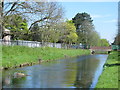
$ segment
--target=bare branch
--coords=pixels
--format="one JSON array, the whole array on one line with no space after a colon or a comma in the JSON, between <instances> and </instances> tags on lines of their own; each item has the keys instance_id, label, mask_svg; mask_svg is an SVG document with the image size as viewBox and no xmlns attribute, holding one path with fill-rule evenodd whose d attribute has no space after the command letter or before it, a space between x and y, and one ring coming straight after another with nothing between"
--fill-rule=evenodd
<instances>
[{"instance_id":1,"label":"bare branch","mask_svg":"<svg viewBox=\"0 0 120 90\"><path fill-rule=\"evenodd\" d=\"M14 2L11 8L10 7L10 11L9 9L4 16L4 17L8 15L9 12L13 11L13 9L17 4L17 2Z\"/></svg>"},{"instance_id":2,"label":"bare branch","mask_svg":"<svg viewBox=\"0 0 120 90\"><path fill-rule=\"evenodd\" d=\"M44 20L50 18L48 17L44 17L44 18L36 21L32 23L29 29L30 30L33 25L39 22L44 21Z\"/></svg>"}]
</instances>

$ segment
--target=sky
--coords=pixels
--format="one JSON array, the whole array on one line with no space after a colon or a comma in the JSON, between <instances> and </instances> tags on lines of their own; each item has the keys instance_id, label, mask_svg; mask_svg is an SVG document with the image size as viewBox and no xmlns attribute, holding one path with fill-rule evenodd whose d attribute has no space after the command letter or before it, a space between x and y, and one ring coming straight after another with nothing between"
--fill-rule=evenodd
<instances>
[{"instance_id":1,"label":"sky","mask_svg":"<svg viewBox=\"0 0 120 90\"><path fill-rule=\"evenodd\" d=\"M118 20L117 22L118 18L118 2L60 2L64 8L65 10L65 15L64 17L70 20L78 13L82 13L85 12L89 14L90 14L91 18L92 16L93 23L95 27L95 29L99 34L101 38L106 39L110 42L108 43L112 43L114 40L114 38L117 33L118 28L117 26L118 22L117 24Z\"/></svg>"}]
</instances>

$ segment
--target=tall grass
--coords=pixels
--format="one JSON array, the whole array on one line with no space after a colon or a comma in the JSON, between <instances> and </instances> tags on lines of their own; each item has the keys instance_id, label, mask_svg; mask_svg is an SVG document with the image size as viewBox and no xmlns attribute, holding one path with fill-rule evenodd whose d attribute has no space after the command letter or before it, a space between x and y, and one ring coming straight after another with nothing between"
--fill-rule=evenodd
<instances>
[{"instance_id":1,"label":"tall grass","mask_svg":"<svg viewBox=\"0 0 120 90\"><path fill-rule=\"evenodd\" d=\"M38 62L38 59L41 59L45 61L46 60L56 60L62 58L64 58L66 56L75 56L79 55L90 54L90 51L88 50L72 49L67 49L69 50L65 49L53 48L48 47L36 48L32 48L24 46L3 46L2 49L2 66L5 67L14 67L24 63L27 63Z\"/></svg>"}]
</instances>

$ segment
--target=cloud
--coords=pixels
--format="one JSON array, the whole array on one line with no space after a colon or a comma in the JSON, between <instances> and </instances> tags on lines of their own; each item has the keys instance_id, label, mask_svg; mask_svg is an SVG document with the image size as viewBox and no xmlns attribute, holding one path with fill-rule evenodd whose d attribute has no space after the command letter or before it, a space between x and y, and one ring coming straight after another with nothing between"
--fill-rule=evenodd
<instances>
[{"instance_id":1,"label":"cloud","mask_svg":"<svg viewBox=\"0 0 120 90\"><path fill-rule=\"evenodd\" d=\"M100 15L94 14L90 16L93 18L105 18L110 16L112 15L107 14L109 15Z\"/></svg>"},{"instance_id":2,"label":"cloud","mask_svg":"<svg viewBox=\"0 0 120 90\"><path fill-rule=\"evenodd\" d=\"M104 21L104 23L117 23L117 19L111 19L113 20Z\"/></svg>"},{"instance_id":3,"label":"cloud","mask_svg":"<svg viewBox=\"0 0 120 90\"><path fill-rule=\"evenodd\" d=\"M101 18L103 16L101 15L91 15L92 18Z\"/></svg>"}]
</instances>

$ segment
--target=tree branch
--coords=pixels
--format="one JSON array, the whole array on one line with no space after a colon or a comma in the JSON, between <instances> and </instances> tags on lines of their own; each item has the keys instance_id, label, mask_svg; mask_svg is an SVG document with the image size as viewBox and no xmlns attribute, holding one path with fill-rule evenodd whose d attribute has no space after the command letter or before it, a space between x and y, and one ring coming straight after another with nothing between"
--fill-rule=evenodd
<instances>
[{"instance_id":1,"label":"tree branch","mask_svg":"<svg viewBox=\"0 0 120 90\"><path fill-rule=\"evenodd\" d=\"M45 19L49 19L49 17L45 17L32 23L30 27L29 26L29 31L31 29L33 25L37 23L45 20Z\"/></svg>"},{"instance_id":2,"label":"tree branch","mask_svg":"<svg viewBox=\"0 0 120 90\"><path fill-rule=\"evenodd\" d=\"M5 17L8 13L12 11L12 10L17 4L17 2L14 2L11 8L10 7L10 11L9 9L4 16Z\"/></svg>"}]
</instances>

